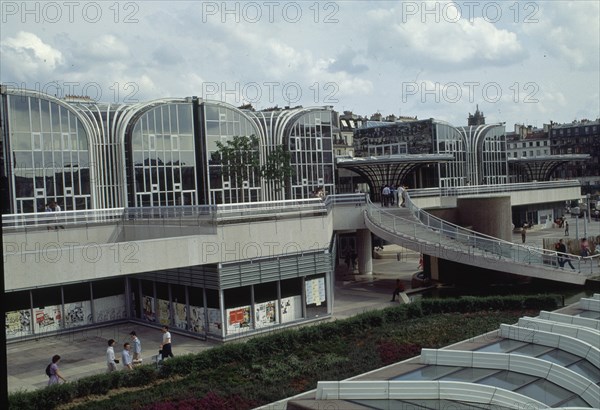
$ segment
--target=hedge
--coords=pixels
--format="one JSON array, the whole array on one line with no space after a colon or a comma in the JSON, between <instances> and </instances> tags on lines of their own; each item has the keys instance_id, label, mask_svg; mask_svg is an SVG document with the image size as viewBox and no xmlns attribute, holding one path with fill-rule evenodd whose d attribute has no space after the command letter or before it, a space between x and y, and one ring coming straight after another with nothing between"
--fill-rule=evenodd
<instances>
[{"instance_id":1,"label":"hedge","mask_svg":"<svg viewBox=\"0 0 600 410\"><path fill-rule=\"evenodd\" d=\"M560 295L538 295L534 296L516 296L464 297L449 299L422 299L413 303L362 313L350 318L306 326L292 330L284 330L264 336L258 336L243 342L228 343L193 355L179 356L165 361L158 371L151 365L136 367L132 372L117 372L86 377L71 383L51 386L35 391L9 394L9 408L17 410L46 410L92 395L104 395L110 391L124 387L148 387L157 381L179 376L197 375L217 380L235 382L235 374L212 374L217 364L223 369L247 366L251 369L255 361L267 362L274 369L283 366L289 366L289 374L295 378L299 384L309 384L315 380L305 380L317 365L302 357L291 357L288 352L310 352L311 348L317 349L318 343L343 344L345 337L369 334L370 329L380 328L384 325L397 324L427 316L448 313L461 313L489 311L553 310L560 306L562 299ZM398 344L387 342L378 347L379 352L364 352L353 365L360 369L364 360L372 360L373 354L379 354L385 364L398 358L394 351L399 350L418 355L417 346L406 342ZM345 359L329 355L320 365L321 376L335 375L336 367ZM251 371L247 374L248 378L257 377ZM257 397L268 393L257 391ZM361 345L349 348L361 349ZM263 366L262 370L270 370Z\"/></svg>"}]
</instances>

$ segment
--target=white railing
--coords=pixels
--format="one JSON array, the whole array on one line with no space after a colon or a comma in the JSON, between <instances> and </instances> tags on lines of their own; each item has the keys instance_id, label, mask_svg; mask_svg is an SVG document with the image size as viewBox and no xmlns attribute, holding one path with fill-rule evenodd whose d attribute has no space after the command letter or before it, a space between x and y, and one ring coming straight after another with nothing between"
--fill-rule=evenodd
<instances>
[{"instance_id":1,"label":"white railing","mask_svg":"<svg viewBox=\"0 0 600 410\"><path fill-rule=\"evenodd\" d=\"M369 201L366 214L372 223L387 231L410 239L416 242L421 241L440 247L444 247L473 257L479 256L500 262L511 262L536 266L551 269L559 268L558 257L564 255L555 251L518 244L476 232L445 221L426 212L415 205L407 194L406 205L413 218L406 218L396 215L387 208L381 208ZM574 255L569 255L576 270L572 271L568 264L564 268L564 273L591 276L600 272L598 265L600 255L585 257Z\"/></svg>"},{"instance_id":2,"label":"white railing","mask_svg":"<svg viewBox=\"0 0 600 410\"><path fill-rule=\"evenodd\" d=\"M2 215L2 220L3 230L38 228L40 227L57 228L59 229L67 225L118 222L123 218L123 208L115 208L111 209L73 211L49 212Z\"/></svg>"},{"instance_id":3,"label":"white railing","mask_svg":"<svg viewBox=\"0 0 600 410\"><path fill-rule=\"evenodd\" d=\"M158 221L162 224L166 223L186 226L217 223L221 220L242 219L263 216L279 216L284 214L311 213L328 213L328 208L325 200L318 198L311 199L212 205L150 207L118 208L99 210L92 210L49 212L2 215L3 229L9 231L13 230L48 229L60 229L67 226L110 223L151 224Z\"/></svg>"},{"instance_id":4,"label":"white railing","mask_svg":"<svg viewBox=\"0 0 600 410\"><path fill-rule=\"evenodd\" d=\"M413 198L422 197L452 196L469 195L492 193L500 193L520 191L538 190L564 188L577 187L582 186L579 180L561 180L559 181L549 181L505 184L484 185L453 187L435 188L411 189L410 194Z\"/></svg>"},{"instance_id":5,"label":"white railing","mask_svg":"<svg viewBox=\"0 0 600 410\"><path fill-rule=\"evenodd\" d=\"M325 198L325 204L328 209L337 206L367 206L368 195L365 193L351 193L349 194L340 194L330 195Z\"/></svg>"}]
</instances>

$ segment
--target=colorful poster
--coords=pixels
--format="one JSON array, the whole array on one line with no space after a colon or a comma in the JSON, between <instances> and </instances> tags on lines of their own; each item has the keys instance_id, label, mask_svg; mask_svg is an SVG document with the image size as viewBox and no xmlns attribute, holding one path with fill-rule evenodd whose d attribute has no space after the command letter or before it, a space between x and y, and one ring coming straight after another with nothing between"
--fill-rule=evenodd
<instances>
[{"instance_id":1,"label":"colorful poster","mask_svg":"<svg viewBox=\"0 0 600 410\"><path fill-rule=\"evenodd\" d=\"M91 303L90 301L80 301L82 302L68 303L64 305L65 317L65 327L67 328L81 326L93 323L92 322Z\"/></svg>"},{"instance_id":2,"label":"colorful poster","mask_svg":"<svg viewBox=\"0 0 600 410\"><path fill-rule=\"evenodd\" d=\"M285 323L300 319L302 318L302 305L301 296L300 295L281 299L281 322Z\"/></svg>"},{"instance_id":3,"label":"colorful poster","mask_svg":"<svg viewBox=\"0 0 600 410\"><path fill-rule=\"evenodd\" d=\"M167 325L167 326L171 324L171 318L170 305L168 300L158 299L157 298L158 311L159 323L163 325Z\"/></svg>"},{"instance_id":4,"label":"colorful poster","mask_svg":"<svg viewBox=\"0 0 600 410\"><path fill-rule=\"evenodd\" d=\"M49 306L42 308L34 308L35 333L44 333L59 330L61 326L61 313L60 306Z\"/></svg>"},{"instance_id":5,"label":"colorful poster","mask_svg":"<svg viewBox=\"0 0 600 410\"><path fill-rule=\"evenodd\" d=\"M150 322L154 322L156 321L156 317L154 303L154 298L149 296L143 296L143 316L142 318Z\"/></svg>"},{"instance_id":6,"label":"colorful poster","mask_svg":"<svg viewBox=\"0 0 600 410\"><path fill-rule=\"evenodd\" d=\"M125 295L121 294L97 299L93 300L94 306L96 323L100 323L110 321L127 318L127 315L125 299Z\"/></svg>"},{"instance_id":7,"label":"colorful poster","mask_svg":"<svg viewBox=\"0 0 600 410\"><path fill-rule=\"evenodd\" d=\"M277 318L276 301L271 301L267 302L261 303L255 305L255 318L256 328L260 328L275 325L277 322Z\"/></svg>"},{"instance_id":8,"label":"colorful poster","mask_svg":"<svg viewBox=\"0 0 600 410\"><path fill-rule=\"evenodd\" d=\"M185 304L181 303L173 302L174 322L174 326L178 328L188 330L187 319L187 310Z\"/></svg>"},{"instance_id":9,"label":"colorful poster","mask_svg":"<svg viewBox=\"0 0 600 410\"><path fill-rule=\"evenodd\" d=\"M204 308L195 306L190 306L190 321L191 331L201 333L205 331L205 325Z\"/></svg>"},{"instance_id":10,"label":"colorful poster","mask_svg":"<svg viewBox=\"0 0 600 410\"><path fill-rule=\"evenodd\" d=\"M6 312L5 317L6 335L7 339L19 337L29 335L31 334L31 310L21 310L19 311Z\"/></svg>"},{"instance_id":11,"label":"colorful poster","mask_svg":"<svg viewBox=\"0 0 600 410\"><path fill-rule=\"evenodd\" d=\"M246 306L229 309L228 308L226 312L227 324L227 333L234 332L232 333L238 332L243 329L248 329L250 326L250 306Z\"/></svg>"}]
</instances>

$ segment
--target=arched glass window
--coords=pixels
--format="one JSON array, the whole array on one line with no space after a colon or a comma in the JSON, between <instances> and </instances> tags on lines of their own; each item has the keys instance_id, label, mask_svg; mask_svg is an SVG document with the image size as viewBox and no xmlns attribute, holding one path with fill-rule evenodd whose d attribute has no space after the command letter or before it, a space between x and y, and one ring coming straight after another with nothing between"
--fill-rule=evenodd
<instances>
[{"instance_id":1,"label":"arched glass window","mask_svg":"<svg viewBox=\"0 0 600 410\"><path fill-rule=\"evenodd\" d=\"M133 206L157 206L196 205L198 201L196 178L196 166L195 143L193 136L192 111L192 105L188 103L169 103L152 108L140 116L135 123L131 136L131 154L128 160L133 162L126 165L133 168L133 177L129 184L129 190L134 193L134 201Z\"/></svg>"},{"instance_id":2,"label":"arched glass window","mask_svg":"<svg viewBox=\"0 0 600 410\"><path fill-rule=\"evenodd\" d=\"M224 169L227 165L223 163L217 143L227 146L228 141L232 141L234 137L257 137L259 132L255 124L251 121L239 110L219 104L203 103L206 129L207 156L208 164L210 201L212 204L253 202L262 200L261 189L261 181L259 173L248 164L241 164L233 166L228 169ZM259 146L257 142L255 149L252 153L245 153L242 157L252 155L258 157Z\"/></svg>"},{"instance_id":3,"label":"arched glass window","mask_svg":"<svg viewBox=\"0 0 600 410\"><path fill-rule=\"evenodd\" d=\"M15 213L43 212L47 203L51 200L55 200L63 210L91 209L90 176L89 172L90 162L88 136L75 111L53 101L26 95L11 95L7 95L9 110L9 121L8 125L12 160L12 182L15 194Z\"/></svg>"}]
</instances>

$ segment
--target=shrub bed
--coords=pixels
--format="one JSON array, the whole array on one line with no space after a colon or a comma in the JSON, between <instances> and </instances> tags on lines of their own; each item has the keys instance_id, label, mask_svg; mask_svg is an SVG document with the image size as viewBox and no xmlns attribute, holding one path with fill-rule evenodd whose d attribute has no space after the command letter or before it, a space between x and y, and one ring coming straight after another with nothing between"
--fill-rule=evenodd
<instances>
[{"instance_id":1,"label":"shrub bed","mask_svg":"<svg viewBox=\"0 0 600 410\"><path fill-rule=\"evenodd\" d=\"M57 385L36 391L10 394L8 408L18 410L51 409L91 395L105 395L110 391L136 386L139 390L113 395L109 398L86 402L71 407L85 409L144 409L153 410L188 409L248 409L282 399L316 387L317 380L340 380L418 355L422 347L439 348L498 328L501 323L514 323L523 315L535 315L540 310L555 310L561 298L553 295L534 296L480 297L464 297L456 299L425 299L414 303L361 314L354 317L253 338L244 343L230 343L194 355L180 356L165 361L159 371L149 365L140 367L131 372L119 372L88 377L72 383Z\"/></svg>"}]
</instances>

